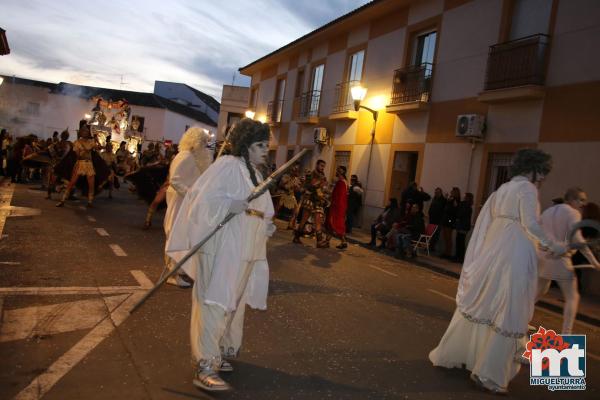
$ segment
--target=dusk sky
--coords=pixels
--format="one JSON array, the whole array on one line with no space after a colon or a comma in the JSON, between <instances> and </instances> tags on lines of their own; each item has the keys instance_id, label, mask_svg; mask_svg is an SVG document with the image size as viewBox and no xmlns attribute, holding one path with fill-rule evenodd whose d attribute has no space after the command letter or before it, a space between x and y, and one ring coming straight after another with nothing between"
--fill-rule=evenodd
<instances>
[{"instance_id":1,"label":"dusk sky","mask_svg":"<svg viewBox=\"0 0 600 400\"><path fill-rule=\"evenodd\" d=\"M0 57L0 74L53 82L63 82L128 90L152 92L155 80L182 82L199 89L219 99L223 84L231 84L233 75L239 68L294 40L320 26L368 2L368 0L236 0L116 1L58 0L54 1L30 0L3 0L0 27L6 30L11 51L9 55ZM248 85L250 80L236 73L235 85Z\"/></svg>"}]
</instances>

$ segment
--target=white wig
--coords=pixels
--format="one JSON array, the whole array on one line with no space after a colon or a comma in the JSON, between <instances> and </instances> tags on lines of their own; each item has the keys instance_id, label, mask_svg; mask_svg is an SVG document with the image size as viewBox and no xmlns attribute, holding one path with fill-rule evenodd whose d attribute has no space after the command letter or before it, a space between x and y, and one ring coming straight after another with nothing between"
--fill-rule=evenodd
<instances>
[{"instance_id":1,"label":"white wig","mask_svg":"<svg viewBox=\"0 0 600 400\"><path fill-rule=\"evenodd\" d=\"M206 131L201 128L197 127L190 127L184 134L178 146L178 151L190 151L192 152L198 148L205 148L208 143L210 138L208 133L204 132Z\"/></svg>"}]
</instances>

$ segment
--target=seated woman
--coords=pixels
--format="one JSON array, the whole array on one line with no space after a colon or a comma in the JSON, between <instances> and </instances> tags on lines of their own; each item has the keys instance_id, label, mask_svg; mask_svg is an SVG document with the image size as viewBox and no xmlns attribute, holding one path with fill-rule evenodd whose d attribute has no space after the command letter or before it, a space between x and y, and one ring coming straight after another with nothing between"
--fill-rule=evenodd
<instances>
[{"instance_id":1,"label":"seated woman","mask_svg":"<svg viewBox=\"0 0 600 400\"><path fill-rule=\"evenodd\" d=\"M369 245L374 246L377 244L376 241L378 234L385 236L389 232L392 227L393 223L400 219L400 210L398 206L398 202L396 198L391 198L389 204L384 210L377 218L371 226L371 240ZM385 241L379 247L385 247Z\"/></svg>"},{"instance_id":2,"label":"seated woman","mask_svg":"<svg viewBox=\"0 0 600 400\"><path fill-rule=\"evenodd\" d=\"M424 216L417 204L412 204L404 226L402 226L397 235L396 240L395 256L398 258L403 258L409 255L412 257L416 257L416 252L412 245L412 241L416 241L425 230Z\"/></svg>"}]
</instances>

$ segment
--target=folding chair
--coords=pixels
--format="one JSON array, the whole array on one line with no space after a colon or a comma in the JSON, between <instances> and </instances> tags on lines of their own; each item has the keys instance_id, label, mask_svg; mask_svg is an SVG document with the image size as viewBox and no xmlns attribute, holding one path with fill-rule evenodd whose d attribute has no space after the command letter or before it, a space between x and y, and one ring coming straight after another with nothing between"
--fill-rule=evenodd
<instances>
[{"instance_id":1,"label":"folding chair","mask_svg":"<svg viewBox=\"0 0 600 400\"><path fill-rule=\"evenodd\" d=\"M419 248L423 248L427 250L427 254L429 257L430 253L429 245L433 236L436 232L439 226L435 224L428 224L426 228L424 233L420 235L418 240L413 242L413 249L416 253Z\"/></svg>"}]
</instances>

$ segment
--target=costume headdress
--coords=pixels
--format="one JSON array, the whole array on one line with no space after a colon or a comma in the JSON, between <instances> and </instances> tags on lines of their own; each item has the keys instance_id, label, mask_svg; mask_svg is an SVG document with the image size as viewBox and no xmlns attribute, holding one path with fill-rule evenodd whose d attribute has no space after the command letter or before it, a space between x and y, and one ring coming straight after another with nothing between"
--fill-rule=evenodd
<instances>
[{"instance_id":1,"label":"costume headdress","mask_svg":"<svg viewBox=\"0 0 600 400\"><path fill-rule=\"evenodd\" d=\"M242 157L245 161L254 185L258 185L254 169L250 163L248 149L253 143L269 140L270 136L270 129L268 124L263 123L247 118L243 118L233 127L229 135L229 141L231 148L231 153L233 156Z\"/></svg>"},{"instance_id":2,"label":"costume headdress","mask_svg":"<svg viewBox=\"0 0 600 400\"><path fill-rule=\"evenodd\" d=\"M535 175L540 174L546 175L552 170L552 158L550 154L538 149L525 148L520 150L515 154L511 168L511 176L524 175L531 173Z\"/></svg>"}]
</instances>

